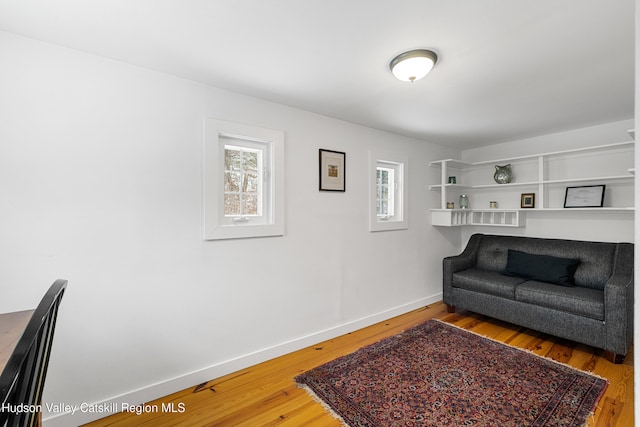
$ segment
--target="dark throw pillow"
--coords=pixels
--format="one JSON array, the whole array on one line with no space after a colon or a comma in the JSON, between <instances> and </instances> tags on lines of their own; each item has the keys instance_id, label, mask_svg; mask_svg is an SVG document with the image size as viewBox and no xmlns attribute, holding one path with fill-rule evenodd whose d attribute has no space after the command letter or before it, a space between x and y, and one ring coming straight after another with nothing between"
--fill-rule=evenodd
<instances>
[{"instance_id":1,"label":"dark throw pillow","mask_svg":"<svg viewBox=\"0 0 640 427\"><path fill-rule=\"evenodd\" d=\"M510 249L508 251L507 263L504 274L510 276L515 276L533 280L567 286L574 286L574 275L580 262L579 260L575 259L556 257L547 255L538 255Z\"/></svg>"}]
</instances>

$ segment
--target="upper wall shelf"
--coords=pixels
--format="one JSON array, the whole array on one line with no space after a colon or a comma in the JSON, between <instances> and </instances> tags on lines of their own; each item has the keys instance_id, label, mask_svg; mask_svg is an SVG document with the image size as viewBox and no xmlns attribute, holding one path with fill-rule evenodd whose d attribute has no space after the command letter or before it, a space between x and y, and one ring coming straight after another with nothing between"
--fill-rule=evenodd
<instances>
[{"instance_id":1,"label":"upper wall shelf","mask_svg":"<svg viewBox=\"0 0 640 427\"><path fill-rule=\"evenodd\" d=\"M562 207L564 189L561 184L589 185L591 183L610 183L627 188L633 186L634 178L633 157L627 154L635 149L635 141L626 141L617 143L504 158L474 162L468 162L456 159L445 159L430 162L430 167L441 167L441 178L439 184L430 185L428 189L440 191L440 207L432 210L432 224L437 225L479 225L504 225L499 221L477 221L471 211L486 211L469 208L468 220L463 220L465 214L446 209L449 193L459 194L463 192L470 194L475 191L486 190L487 197L481 196L486 191L476 194L478 200L488 197L494 197L487 200L498 200L500 196L507 197L508 189L522 188L523 193L534 193L536 198L536 207L525 211L545 212L562 211L586 211L633 212L633 197L615 194L615 203L605 208L568 209ZM513 163L520 164L517 177L523 180L505 184L487 182L492 165ZM524 226L524 214L509 214L518 219L514 222L507 221L509 226ZM514 205L513 194L508 199L507 210L497 210L504 212L521 211ZM462 179L458 178L458 184L448 184L448 176L462 173ZM483 201L475 206L488 206L487 202ZM494 191L498 188L506 191L498 193ZM452 215L452 221L444 217Z\"/></svg>"},{"instance_id":2,"label":"upper wall shelf","mask_svg":"<svg viewBox=\"0 0 640 427\"><path fill-rule=\"evenodd\" d=\"M596 181L602 181L625 180L632 179L635 172L635 170L630 169L628 175L605 176L582 178L574 178L538 181L520 182L504 184L492 184L474 185L468 186L456 184L444 184L444 186L453 189L467 190L468 189L497 188L497 187L504 188L523 186L530 186L542 184L550 184L573 183ZM440 189L443 184L429 185L430 190Z\"/></svg>"},{"instance_id":3,"label":"upper wall shelf","mask_svg":"<svg viewBox=\"0 0 640 427\"><path fill-rule=\"evenodd\" d=\"M635 145L635 141L627 141L623 142L571 149L520 156L475 162L468 162L456 159L450 159L438 160L430 162L430 166L435 167L441 167L444 162L446 162L448 166L457 169L465 169L475 166L486 165L490 165L521 160L555 156L570 154L575 154L587 152L608 151L617 148L632 147Z\"/></svg>"}]
</instances>

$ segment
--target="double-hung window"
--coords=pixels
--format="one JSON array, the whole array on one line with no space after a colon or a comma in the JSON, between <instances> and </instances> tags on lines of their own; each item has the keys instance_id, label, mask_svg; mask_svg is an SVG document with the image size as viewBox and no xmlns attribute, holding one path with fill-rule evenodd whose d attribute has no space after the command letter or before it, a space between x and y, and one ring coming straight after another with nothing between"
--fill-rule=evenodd
<instances>
[{"instance_id":1,"label":"double-hung window","mask_svg":"<svg viewBox=\"0 0 640 427\"><path fill-rule=\"evenodd\" d=\"M205 123L204 224L204 239L209 240L284 235L284 136L283 132L208 118Z\"/></svg>"},{"instance_id":2,"label":"double-hung window","mask_svg":"<svg viewBox=\"0 0 640 427\"><path fill-rule=\"evenodd\" d=\"M407 185L406 181L407 169L407 157L395 154L371 152L370 157L370 231L380 231L402 229L408 228L408 223L406 210L407 196Z\"/></svg>"}]
</instances>

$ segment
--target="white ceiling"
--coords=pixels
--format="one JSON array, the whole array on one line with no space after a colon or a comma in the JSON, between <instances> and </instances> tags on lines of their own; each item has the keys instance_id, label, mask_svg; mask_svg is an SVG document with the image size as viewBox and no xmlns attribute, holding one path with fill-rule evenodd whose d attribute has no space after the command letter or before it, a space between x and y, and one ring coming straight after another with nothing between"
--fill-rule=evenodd
<instances>
[{"instance_id":1,"label":"white ceiling","mask_svg":"<svg viewBox=\"0 0 640 427\"><path fill-rule=\"evenodd\" d=\"M459 148L469 148L624 119L633 118L634 80L634 0L206 0L0 0L0 30L14 33L165 72L219 87L380 129ZM415 47L435 50L440 58L432 73L422 80L411 84L395 80L387 66L394 56Z\"/></svg>"}]
</instances>

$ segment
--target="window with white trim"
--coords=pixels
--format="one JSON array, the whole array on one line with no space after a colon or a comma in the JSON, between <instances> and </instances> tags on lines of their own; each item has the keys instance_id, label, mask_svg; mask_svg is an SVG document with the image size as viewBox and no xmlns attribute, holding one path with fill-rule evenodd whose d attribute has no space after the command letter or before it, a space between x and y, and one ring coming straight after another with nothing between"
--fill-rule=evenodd
<instances>
[{"instance_id":1,"label":"window with white trim","mask_svg":"<svg viewBox=\"0 0 640 427\"><path fill-rule=\"evenodd\" d=\"M225 139L224 150L224 216L228 222L239 222L260 221L264 218L263 213L263 206L268 202L264 200L266 195L264 182L263 178L266 172L263 166L263 158L268 156L266 144L261 144L235 138L221 137Z\"/></svg>"},{"instance_id":2,"label":"window with white trim","mask_svg":"<svg viewBox=\"0 0 640 427\"><path fill-rule=\"evenodd\" d=\"M376 171L376 213L379 220L387 220L394 217L396 200L395 196L397 188L397 183L395 179L396 165L380 163L379 161Z\"/></svg>"},{"instance_id":3,"label":"window with white trim","mask_svg":"<svg viewBox=\"0 0 640 427\"><path fill-rule=\"evenodd\" d=\"M371 185L371 197L370 231L380 231L402 229L408 228L408 222L406 212L407 191L406 180L406 167L407 161L405 157L396 154L370 153Z\"/></svg>"},{"instance_id":4,"label":"window with white trim","mask_svg":"<svg viewBox=\"0 0 640 427\"><path fill-rule=\"evenodd\" d=\"M204 224L204 238L209 240L284 235L284 180L283 173L284 153L284 136L283 132L208 118L205 123Z\"/></svg>"}]
</instances>

